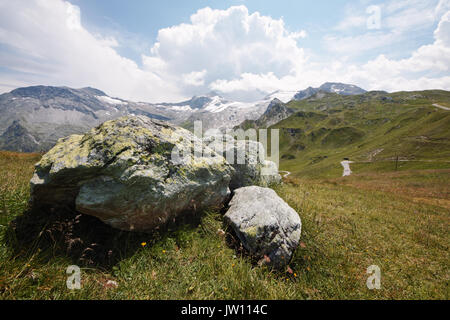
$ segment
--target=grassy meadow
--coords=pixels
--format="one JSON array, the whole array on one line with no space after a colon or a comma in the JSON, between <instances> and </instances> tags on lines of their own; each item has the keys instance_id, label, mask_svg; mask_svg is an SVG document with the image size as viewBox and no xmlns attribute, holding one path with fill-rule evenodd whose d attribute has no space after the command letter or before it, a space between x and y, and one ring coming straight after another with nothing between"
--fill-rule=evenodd
<instances>
[{"instance_id":1,"label":"grassy meadow","mask_svg":"<svg viewBox=\"0 0 450 320\"><path fill-rule=\"evenodd\" d=\"M274 189L299 213L303 223L301 243L287 269L280 272L257 266L245 253L222 223L222 212L204 212L152 234L139 234L113 230L94 218L69 212L28 212L29 183L33 170L33 165L41 155L0 152L0 299L449 299L450 187L450 171L445 164L407 163L398 171L392 170L392 163L357 163L352 166L355 175L341 178L342 168L339 163L323 176L312 177L295 172ZM66 268L73 264L80 265L82 272L82 290L68 290L66 286ZM381 290L368 290L366 268L377 264L381 270ZM225 236L220 234L220 229L226 230Z\"/></svg>"},{"instance_id":2,"label":"grassy meadow","mask_svg":"<svg viewBox=\"0 0 450 320\"><path fill-rule=\"evenodd\" d=\"M345 158L361 163L360 170L377 172L395 169L394 159L399 158L401 169L450 169L450 112L434 107L434 102L443 105L450 102L450 93L446 91L430 90L431 91L387 93L372 92L356 96L341 96L334 94L328 94L320 98L313 97L306 100L289 102L287 106L296 111L293 115L271 127L271 129L279 129L280 142L281 169L296 173L299 177L322 178L331 178L339 176L342 171L340 161Z\"/></svg>"}]
</instances>

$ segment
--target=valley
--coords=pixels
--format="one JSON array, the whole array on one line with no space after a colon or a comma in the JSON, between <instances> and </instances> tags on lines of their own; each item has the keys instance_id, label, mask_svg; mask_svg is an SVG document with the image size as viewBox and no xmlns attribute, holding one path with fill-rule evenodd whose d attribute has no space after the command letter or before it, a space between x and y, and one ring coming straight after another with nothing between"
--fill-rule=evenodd
<instances>
[{"instance_id":1,"label":"valley","mask_svg":"<svg viewBox=\"0 0 450 320\"><path fill-rule=\"evenodd\" d=\"M450 157L450 112L432 106L438 102L444 104L449 102L450 94L446 91L423 91L396 93L371 92L357 96L341 96L329 94L320 98L313 97L300 101L292 101L285 105L295 113L269 128L280 130L280 140L281 170L287 170L300 177L337 177L341 168L340 162L346 159L359 163L367 163L368 168L377 168L370 163L388 162L378 167L395 168L395 160L403 161L416 161L416 167L434 167L426 161L435 161L435 168L450 168L447 161Z\"/></svg>"}]
</instances>

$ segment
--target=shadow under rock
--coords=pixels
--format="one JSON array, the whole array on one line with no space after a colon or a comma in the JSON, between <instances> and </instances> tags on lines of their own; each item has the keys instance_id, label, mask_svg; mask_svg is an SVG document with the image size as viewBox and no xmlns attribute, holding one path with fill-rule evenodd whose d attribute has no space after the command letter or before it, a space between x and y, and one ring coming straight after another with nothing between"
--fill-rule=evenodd
<instances>
[{"instance_id":1,"label":"shadow under rock","mask_svg":"<svg viewBox=\"0 0 450 320\"><path fill-rule=\"evenodd\" d=\"M149 233L122 231L111 227L94 217L79 213L71 209L48 209L30 210L15 219L9 226L6 239L9 246L14 250L15 256L24 258L32 252L41 252L39 259L48 260L55 256L62 256L70 258L74 264L110 269L121 260L131 256L140 248L143 241L149 246L163 238L169 231L177 230L180 226L196 228L201 221L202 213L187 213L154 231ZM53 254L46 255L49 251Z\"/></svg>"}]
</instances>

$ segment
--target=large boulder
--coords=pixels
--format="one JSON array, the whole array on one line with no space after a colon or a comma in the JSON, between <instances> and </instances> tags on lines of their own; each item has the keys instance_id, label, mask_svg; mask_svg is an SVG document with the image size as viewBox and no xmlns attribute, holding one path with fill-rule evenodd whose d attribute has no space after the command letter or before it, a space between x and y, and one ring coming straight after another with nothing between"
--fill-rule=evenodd
<instances>
[{"instance_id":1,"label":"large boulder","mask_svg":"<svg viewBox=\"0 0 450 320\"><path fill-rule=\"evenodd\" d=\"M278 166L273 162L265 159L265 150L263 144L259 142L251 140L236 140L233 136L224 134L215 134L203 138L203 142L211 149L220 154L232 165L235 171L231 178L230 187L231 190L252 185L268 186L273 183L277 183L281 181L281 176L279 175Z\"/></svg>"},{"instance_id":2,"label":"large boulder","mask_svg":"<svg viewBox=\"0 0 450 320\"><path fill-rule=\"evenodd\" d=\"M124 230L147 231L157 227L185 212L210 207L221 206L230 192L228 187L234 170L221 155L210 152L210 157L194 156L194 147L202 146L202 141L186 130L169 124L142 116L120 118L106 122L83 135L74 135L60 140L41 160L36 166L34 175L31 181L31 202L34 207L45 206L57 207L62 206L74 207L79 212L97 217L113 227Z\"/></svg>"},{"instance_id":3,"label":"large boulder","mask_svg":"<svg viewBox=\"0 0 450 320\"><path fill-rule=\"evenodd\" d=\"M234 195L229 205L229 209L225 215L225 220L233 229L245 248L248 250L251 255L259 259L262 263L270 265L276 268L280 268L288 264L294 251L297 247L299 243L301 232L301 221L297 212L293 209L271 189L254 186L237 189L234 191Z\"/></svg>"}]
</instances>

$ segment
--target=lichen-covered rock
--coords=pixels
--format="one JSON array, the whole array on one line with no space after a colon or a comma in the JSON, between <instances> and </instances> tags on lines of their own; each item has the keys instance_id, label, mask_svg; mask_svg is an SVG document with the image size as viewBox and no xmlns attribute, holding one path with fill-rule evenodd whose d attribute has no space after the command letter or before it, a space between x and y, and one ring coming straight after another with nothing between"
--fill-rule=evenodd
<instances>
[{"instance_id":1,"label":"lichen-covered rock","mask_svg":"<svg viewBox=\"0 0 450 320\"><path fill-rule=\"evenodd\" d=\"M208 207L221 206L229 193L229 184L233 169L221 155L213 153L211 157L194 157L194 144L202 146L202 141L186 130L163 122L150 119L144 116L122 118L104 123L84 135L74 135L60 140L55 147L45 154L37 165L31 183L31 202L34 207L45 206L57 207L62 206L75 207L77 211L97 217L113 227L125 230L146 231L157 227L180 214L187 211L198 210ZM174 146L181 152L181 160L174 159Z\"/></svg>"},{"instance_id":2,"label":"lichen-covered rock","mask_svg":"<svg viewBox=\"0 0 450 320\"><path fill-rule=\"evenodd\" d=\"M263 144L259 142L251 140L237 140L230 135L223 135L217 134L203 138L203 142L211 149L222 155L233 167L235 171L231 178L230 187L231 190L252 185L267 186L273 183L277 183L281 181L281 177L279 174L277 164L271 161L265 160L265 150Z\"/></svg>"},{"instance_id":3,"label":"lichen-covered rock","mask_svg":"<svg viewBox=\"0 0 450 320\"><path fill-rule=\"evenodd\" d=\"M254 186L237 189L234 191L234 195L229 205L229 209L225 215L225 220L233 229L245 248L249 251L250 254L259 259L262 263L271 265L276 268L280 268L288 264L293 254L299 243L301 232L301 221L297 212L293 209L271 189Z\"/></svg>"}]
</instances>

